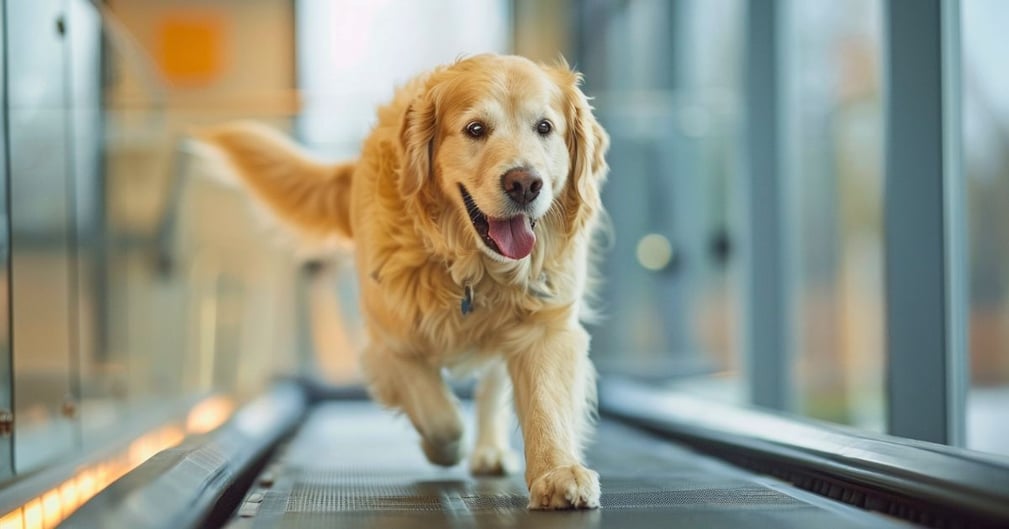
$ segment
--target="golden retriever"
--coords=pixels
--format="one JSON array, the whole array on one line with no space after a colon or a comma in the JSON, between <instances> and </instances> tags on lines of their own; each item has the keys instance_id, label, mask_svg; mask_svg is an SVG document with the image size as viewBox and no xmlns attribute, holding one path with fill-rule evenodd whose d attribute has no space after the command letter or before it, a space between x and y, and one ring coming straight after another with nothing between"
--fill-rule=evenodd
<instances>
[{"instance_id":1,"label":"golden retriever","mask_svg":"<svg viewBox=\"0 0 1009 529\"><path fill-rule=\"evenodd\" d=\"M599 505L598 475L583 465L582 453L595 405L595 373L589 359L589 336L582 324L588 313L584 299L588 289L593 232L602 211L599 190L608 170L604 157L609 141L579 86L581 78L566 65L542 65L518 56L479 55L457 61L410 80L382 109L358 160L335 165L314 161L277 133L253 124L237 123L207 130L200 137L223 151L244 184L284 222L305 234L353 240L368 342L362 354L362 367L372 395L379 403L405 412L419 433L424 454L435 464L451 466L463 458L463 420L457 401L443 379L443 368L480 370L476 396L477 436L469 461L473 474L504 474L519 466L509 446L508 394L512 392L524 439L526 477L532 509L594 508Z\"/></svg>"}]
</instances>

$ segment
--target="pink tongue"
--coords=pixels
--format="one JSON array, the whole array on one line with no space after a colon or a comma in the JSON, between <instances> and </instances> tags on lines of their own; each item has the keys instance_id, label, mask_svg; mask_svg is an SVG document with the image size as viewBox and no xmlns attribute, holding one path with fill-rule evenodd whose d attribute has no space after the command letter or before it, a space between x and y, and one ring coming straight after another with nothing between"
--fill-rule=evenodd
<instances>
[{"instance_id":1,"label":"pink tongue","mask_svg":"<svg viewBox=\"0 0 1009 529\"><path fill-rule=\"evenodd\" d=\"M522 259L530 254L534 245L536 237L533 231L528 217L522 213L509 219L493 219L488 217L489 227L489 235L494 241L504 256L514 259Z\"/></svg>"}]
</instances>

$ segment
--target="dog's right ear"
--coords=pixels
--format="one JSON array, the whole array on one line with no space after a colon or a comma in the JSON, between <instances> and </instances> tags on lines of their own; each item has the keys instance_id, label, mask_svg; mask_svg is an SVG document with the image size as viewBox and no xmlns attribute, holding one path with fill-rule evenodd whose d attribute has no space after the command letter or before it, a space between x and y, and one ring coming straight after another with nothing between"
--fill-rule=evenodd
<instances>
[{"instance_id":1,"label":"dog's right ear","mask_svg":"<svg viewBox=\"0 0 1009 529\"><path fill-rule=\"evenodd\" d=\"M433 169L433 151L437 125L435 105L431 98L422 95L414 100L405 111L400 130L400 141L403 155L399 180L399 189L403 197L412 197L419 192L425 181L429 180Z\"/></svg>"}]
</instances>

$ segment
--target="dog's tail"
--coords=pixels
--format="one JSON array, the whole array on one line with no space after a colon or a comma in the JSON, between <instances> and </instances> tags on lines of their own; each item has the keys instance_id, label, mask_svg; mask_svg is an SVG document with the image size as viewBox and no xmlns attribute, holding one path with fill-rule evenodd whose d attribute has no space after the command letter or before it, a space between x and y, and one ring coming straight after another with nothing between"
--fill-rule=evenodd
<instances>
[{"instance_id":1,"label":"dog's tail","mask_svg":"<svg viewBox=\"0 0 1009 529\"><path fill-rule=\"evenodd\" d=\"M351 240L353 235L350 219L351 188L355 162L329 164L313 159L279 131L258 123L242 121L194 131L196 139L208 144L222 152L244 185L283 222L308 235L319 237L339 236Z\"/></svg>"}]
</instances>

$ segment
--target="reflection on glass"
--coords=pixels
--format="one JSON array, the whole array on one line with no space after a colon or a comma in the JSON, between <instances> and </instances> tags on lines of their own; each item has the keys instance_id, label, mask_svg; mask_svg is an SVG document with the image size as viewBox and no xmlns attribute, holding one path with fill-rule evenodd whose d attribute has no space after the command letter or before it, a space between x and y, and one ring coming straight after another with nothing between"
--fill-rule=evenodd
<instances>
[{"instance_id":1,"label":"reflection on glass","mask_svg":"<svg viewBox=\"0 0 1009 529\"><path fill-rule=\"evenodd\" d=\"M797 411L805 415L882 431L884 419L884 318L882 198L883 184L883 126L881 92L881 1L861 0L839 3L798 1L787 2L783 27L785 135L786 155L786 243L793 272L789 288L792 308L790 320Z\"/></svg>"},{"instance_id":2,"label":"reflection on glass","mask_svg":"<svg viewBox=\"0 0 1009 529\"><path fill-rule=\"evenodd\" d=\"M967 406L967 446L974 449L1009 454L1009 348L1009 71L1006 67L1007 52L1003 30L1009 22L1009 4L998 0L963 0L961 22L963 142L967 197L967 223L969 246L969 324L970 384Z\"/></svg>"},{"instance_id":3,"label":"reflection on glass","mask_svg":"<svg viewBox=\"0 0 1009 529\"><path fill-rule=\"evenodd\" d=\"M104 13L109 44L104 57L109 73L104 79L104 140L101 200L103 204L100 296L103 300L100 323L105 342L86 362L85 387L90 387L94 414L83 426L98 439L101 421L133 417L164 403L213 392L249 394L259 390L275 374L296 371L297 346L294 332L296 267L289 247L281 244L249 206L248 198L228 183L222 168L186 140L186 131L197 126L250 116L289 131L297 107L293 92L293 9L284 2L215 5L213 9L182 5L111 1ZM202 39L199 47L184 45L192 34Z\"/></svg>"}]
</instances>

